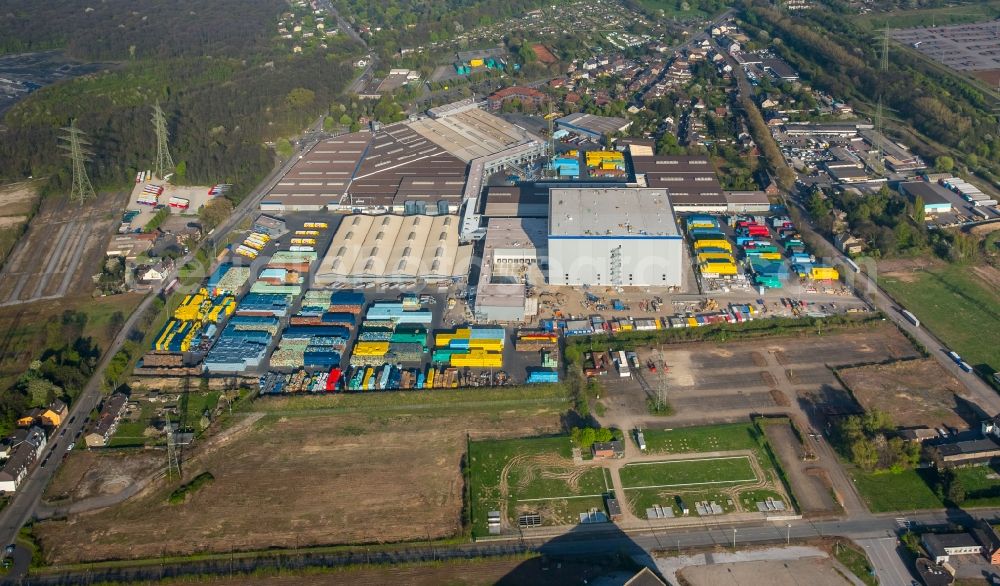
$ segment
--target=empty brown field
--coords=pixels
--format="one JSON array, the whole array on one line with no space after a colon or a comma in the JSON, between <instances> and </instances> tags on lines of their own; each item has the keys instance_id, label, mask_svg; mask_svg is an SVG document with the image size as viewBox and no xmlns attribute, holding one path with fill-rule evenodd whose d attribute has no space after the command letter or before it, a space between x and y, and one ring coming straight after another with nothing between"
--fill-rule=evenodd
<instances>
[{"instance_id":1,"label":"empty brown field","mask_svg":"<svg viewBox=\"0 0 1000 586\"><path fill-rule=\"evenodd\" d=\"M146 451L76 450L64 461L43 495L44 501L57 502L67 499L76 500L116 494L138 480L165 468L166 457L164 452L151 450Z\"/></svg>"},{"instance_id":2,"label":"empty brown field","mask_svg":"<svg viewBox=\"0 0 1000 586\"><path fill-rule=\"evenodd\" d=\"M964 390L962 384L945 370L933 359L919 359L891 363L838 370L839 375L865 409L877 408L889 411L897 425L906 426L950 427L964 429L968 427L967 421L974 420L978 417L958 395Z\"/></svg>"},{"instance_id":3,"label":"empty brown field","mask_svg":"<svg viewBox=\"0 0 1000 586\"><path fill-rule=\"evenodd\" d=\"M57 299L65 296L91 292L94 286L89 277L99 270L99 264L104 257L105 249L125 204L125 194L102 194L97 200L80 206L58 197L45 198L21 240L12 249L0 273L0 305L10 305L45 299Z\"/></svg>"},{"instance_id":4,"label":"empty brown field","mask_svg":"<svg viewBox=\"0 0 1000 586\"><path fill-rule=\"evenodd\" d=\"M206 470L216 479L190 495L183 504L170 505L166 498L180 483L157 480L137 496L111 508L38 524L35 529L49 563L59 563L263 549L274 546L292 548L312 545L378 543L446 538L461 533L463 481L461 467L468 432L505 438L557 432L565 405L559 401L487 414L483 411L447 417L422 409L337 414L322 410L292 414L270 413L247 430L203 454L184 455L185 481Z\"/></svg>"}]
</instances>

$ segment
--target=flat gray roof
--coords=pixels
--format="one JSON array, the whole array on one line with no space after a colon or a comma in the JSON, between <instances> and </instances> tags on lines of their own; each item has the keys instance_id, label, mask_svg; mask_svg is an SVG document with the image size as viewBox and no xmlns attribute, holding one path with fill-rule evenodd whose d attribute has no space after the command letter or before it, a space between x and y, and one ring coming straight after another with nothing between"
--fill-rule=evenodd
<instances>
[{"instance_id":1,"label":"flat gray roof","mask_svg":"<svg viewBox=\"0 0 1000 586\"><path fill-rule=\"evenodd\" d=\"M919 196L923 199L925 204L939 204L946 203L951 204L950 191L944 187L935 183L919 181L901 183L900 187L905 193L915 197Z\"/></svg>"},{"instance_id":2,"label":"flat gray roof","mask_svg":"<svg viewBox=\"0 0 1000 586\"><path fill-rule=\"evenodd\" d=\"M628 125L628 121L622 118L600 116L583 113L575 113L555 120L558 125L568 125L604 135L619 131Z\"/></svg>"},{"instance_id":3,"label":"flat gray roof","mask_svg":"<svg viewBox=\"0 0 1000 586\"><path fill-rule=\"evenodd\" d=\"M558 188L551 191L550 202L549 235L557 237L613 237L626 238L661 237L678 238L679 233L667 189L625 188Z\"/></svg>"}]
</instances>

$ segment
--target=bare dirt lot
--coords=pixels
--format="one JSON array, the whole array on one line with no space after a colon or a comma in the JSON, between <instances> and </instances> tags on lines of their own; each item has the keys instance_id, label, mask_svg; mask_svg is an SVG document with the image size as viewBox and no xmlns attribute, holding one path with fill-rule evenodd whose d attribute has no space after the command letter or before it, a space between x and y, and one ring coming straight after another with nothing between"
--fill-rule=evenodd
<instances>
[{"instance_id":1,"label":"bare dirt lot","mask_svg":"<svg viewBox=\"0 0 1000 586\"><path fill-rule=\"evenodd\" d=\"M969 421L976 421L976 415L958 395L964 388L960 381L946 371L934 359L920 359L878 365L838 370L840 377L865 409L877 407L883 409L890 404L893 421L902 426L948 427L966 429Z\"/></svg>"},{"instance_id":2,"label":"bare dirt lot","mask_svg":"<svg viewBox=\"0 0 1000 586\"><path fill-rule=\"evenodd\" d=\"M54 299L73 294L89 293L92 289L91 275L96 272L104 256L106 244L118 222L125 194L102 195L97 200L81 206L70 204L63 198L48 198L44 200L38 213L32 220L27 232L13 249L0 274L0 305L12 305L42 299Z\"/></svg>"},{"instance_id":3,"label":"bare dirt lot","mask_svg":"<svg viewBox=\"0 0 1000 586\"><path fill-rule=\"evenodd\" d=\"M717 564L685 568L678 573L691 586L714 586L722 584L759 584L762 577L766 576L766 582L771 586L794 586L807 583L813 586L844 586L850 583L834 567L830 559L817 557L796 560L778 561L757 561Z\"/></svg>"},{"instance_id":4,"label":"bare dirt lot","mask_svg":"<svg viewBox=\"0 0 1000 586\"><path fill-rule=\"evenodd\" d=\"M612 421L627 428L640 426L649 420L646 401L650 391L643 390L643 380L651 391L663 384L678 418L693 422L720 422L745 417L748 412L786 412L790 401L797 399L806 411L854 412L859 408L834 375L830 367L913 358L919 356L908 340L893 327L879 327L860 331L825 335L767 339L753 342L701 343L671 345L658 349L638 349L639 362L644 365L650 360L659 367L655 373L644 366L631 378L621 379L611 373L600 380L604 390L602 401Z\"/></svg>"},{"instance_id":5,"label":"bare dirt lot","mask_svg":"<svg viewBox=\"0 0 1000 586\"><path fill-rule=\"evenodd\" d=\"M428 412L377 414L337 414L324 411L271 413L247 432L199 457L185 458L185 480L207 470L216 478L178 505L168 504L167 497L179 484L156 481L140 495L110 509L39 524L36 529L50 563L221 551L328 544L387 542L448 537L460 532L463 484L460 462L465 452L467 430L509 437L558 432L561 407L539 405L487 415L469 414L447 417Z\"/></svg>"},{"instance_id":6,"label":"bare dirt lot","mask_svg":"<svg viewBox=\"0 0 1000 586\"><path fill-rule=\"evenodd\" d=\"M823 476L813 463L804 459L808 451L797 438L790 425L770 424L764 428L770 444L776 452L783 469L788 477L801 512L805 515L835 512L838 508L830 492L829 480Z\"/></svg>"},{"instance_id":7,"label":"bare dirt lot","mask_svg":"<svg viewBox=\"0 0 1000 586\"><path fill-rule=\"evenodd\" d=\"M73 452L62 464L53 480L48 486L44 495L45 501L56 501L64 499L76 500L118 493L138 480L164 468L166 459L164 452L151 450L145 451L123 451L79 450Z\"/></svg>"},{"instance_id":8,"label":"bare dirt lot","mask_svg":"<svg viewBox=\"0 0 1000 586\"><path fill-rule=\"evenodd\" d=\"M0 187L0 264L3 263L16 241L23 225L28 219L34 208L38 197L37 190L37 182L20 182Z\"/></svg>"}]
</instances>

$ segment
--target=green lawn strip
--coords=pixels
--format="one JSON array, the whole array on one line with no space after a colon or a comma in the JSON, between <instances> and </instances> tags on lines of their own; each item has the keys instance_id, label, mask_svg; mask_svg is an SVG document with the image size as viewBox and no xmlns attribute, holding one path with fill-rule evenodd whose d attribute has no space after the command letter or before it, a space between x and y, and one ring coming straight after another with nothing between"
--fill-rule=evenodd
<instances>
[{"instance_id":1,"label":"green lawn strip","mask_svg":"<svg viewBox=\"0 0 1000 586\"><path fill-rule=\"evenodd\" d=\"M110 439L108 443L108 447L130 447L143 446L147 444L161 441L156 437L145 437L144 432L150 425L155 409L154 403L146 401L140 401L140 412L135 421L122 420L119 424L115 433Z\"/></svg>"},{"instance_id":2,"label":"green lawn strip","mask_svg":"<svg viewBox=\"0 0 1000 586\"><path fill-rule=\"evenodd\" d=\"M543 517L566 519L593 508L603 508L602 496L606 491L606 476L602 467L592 467L577 478L575 491L567 480L543 476L542 471L555 474L567 473L575 469L571 463L564 468L556 466L528 466L526 462L511 468L507 482L509 489L507 505L509 514L513 517L519 502L528 508L543 509L547 514ZM571 461L572 447L570 439L565 436L504 440L473 441L469 445L471 513L473 536L487 536L487 516L489 511L501 509L500 481L503 469L511 459L517 456L547 455L561 457ZM528 503L538 503L534 507Z\"/></svg>"},{"instance_id":3,"label":"green lawn strip","mask_svg":"<svg viewBox=\"0 0 1000 586\"><path fill-rule=\"evenodd\" d=\"M1000 479L997 479L997 472L988 465L954 469L956 477L960 480L966 491L966 497L962 504L966 507L995 507L1000 506Z\"/></svg>"},{"instance_id":4,"label":"green lawn strip","mask_svg":"<svg viewBox=\"0 0 1000 586\"><path fill-rule=\"evenodd\" d=\"M690 488L702 485L715 485L720 486L753 482L757 480L748 458L744 456L670 461L657 463L639 463L626 465L620 471L621 482L626 490L632 487L640 488L653 487Z\"/></svg>"},{"instance_id":5,"label":"green lawn strip","mask_svg":"<svg viewBox=\"0 0 1000 586\"><path fill-rule=\"evenodd\" d=\"M944 505L934 492L929 481L933 480L933 471L925 470L906 470L898 473L888 472L879 472L867 473L855 468L850 471L855 480L856 487L868 504L872 512L883 512L943 508Z\"/></svg>"},{"instance_id":6,"label":"green lawn strip","mask_svg":"<svg viewBox=\"0 0 1000 586\"><path fill-rule=\"evenodd\" d=\"M990 290L971 274L968 267L960 265L949 265L916 273L911 283L885 277L879 282L893 297L914 314L952 349L959 353L967 363L988 374L1000 369L1000 345L983 343L982 333L1000 331L1000 295Z\"/></svg>"},{"instance_id":7,"label":"green lawn strip","mask_svg":"<svg viewBox=\"0 0 1000 586\"><path fill-rule=\"evenodd\" d=\"M834 552L835 558L852 572L856 576L867 585L872 586L877 586L879 582L869 561L865 553L861 550L852 545L848 545L844 543L838 543L834 548Z\"/></svg>"},{"instance_id":8,"label":"green lawn strip","mask_svg":"<svg viewBox=\"0 0 1000 586\"><path fill-rule=\"evenodd\" d=\"M632 489L626 490L626 497L631 504L634 514L640 519L647 519L646 510L658 504L665 509L669 507L673 509L675 516L680 517L681 513L676 500L678 496L682 499L689 511L689 516L699 517L696 506L696 502L716 502L723 510L724 514L734 512L736 508L728 504L729 497L717 489L683 490L668 488L650 488L646 489Z\"/></svg>"},{"instance_id":9,"label":"green lawn strip","mask_svg":"<svg viewBox=\"0 0 1000 586\"><path fill-rule=\"evenodd\" d=\"M909 28L924 26L943 26L947 25L991 20L1000 16L1000 1L995 0L981 3L963 3L952 6L911 10L897 10L885 13L881 12L874 12L863 15L851 17L855 24L870 29L880 29L886 26L894 29Z\"/></svg>"},{"instance_id":10,"label":"green lawn strip","mask_svg":"<svg viewBox=\"0 0 1000 586\"><path fill-rule=\"evenodd\" d=\"M643 430L648 453L660 453L673 454L739 450L743 449L754 450L759 449L752 423L735 423L718 425L681 428L665 430L652 428Z\"/></svg>"},{"instance_id":11,"label":"green lawn strip","mask_svg":"<svg viewBox=\"0 0 1000 586\"><path fill-rule=\"evenodd\" d=\"M360 411L364 412L420 409L464 411L476 411L486 407L505 407L551 405L570 406L569 390L562 384L539 385L485 388L395 391L389 392L350 393L283 397L263 397L243 407L250 410L276 413L284 415L313 410L336 413Z\"/></svg>"}]
</instances>

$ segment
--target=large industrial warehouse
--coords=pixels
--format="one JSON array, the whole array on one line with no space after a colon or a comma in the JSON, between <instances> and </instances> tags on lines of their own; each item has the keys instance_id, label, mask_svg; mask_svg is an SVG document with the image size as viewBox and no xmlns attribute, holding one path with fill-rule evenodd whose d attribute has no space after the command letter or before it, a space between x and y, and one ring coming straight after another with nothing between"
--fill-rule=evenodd
<instances>
[{"instance_id":1,"label":"large industrial warehouse","mask_svg":"<svg viewBox=\"0 0 1000 586\"><path fill-rule=\"evenodd\" d=\"M561 188L551 190L548 238L548 267L549 283L553 285L661 286L681 286L683 267L683 239L679 232L667 189L617 188Z\"/></svg>"},{"instance_id":2,"label":"large industrial warehouse","mask_svg":"<svg viewBox=\"0 0 1000 586\"><path fill-rule=\"evenodd\" d=\"M458 245L458 217L454 215L377 215L357 214L345 218L334 235L333 240L315 275L316 284L372 282L376 283L424 280L460 280L468 274L472 245Z\"/></svg>"},{"instance_id":3,"label":"large industrial warehouse","mask_svg":"<svg viewBox=\"0 0 1000 586\"><path fill-rule=\"evenodd\" d=\"M417 214L456 214L465 200L477 198L486 174L494 172L507 164L522 164L543 155L546 142L527 131L473 106L465 108L455 108L437 112L430 118L422 118L340 136L322 141L302 157L261 202L261 210L274 212L322 210Z\"/></svg>"}]
</instances>

